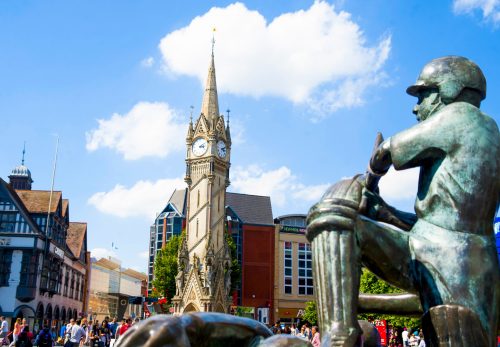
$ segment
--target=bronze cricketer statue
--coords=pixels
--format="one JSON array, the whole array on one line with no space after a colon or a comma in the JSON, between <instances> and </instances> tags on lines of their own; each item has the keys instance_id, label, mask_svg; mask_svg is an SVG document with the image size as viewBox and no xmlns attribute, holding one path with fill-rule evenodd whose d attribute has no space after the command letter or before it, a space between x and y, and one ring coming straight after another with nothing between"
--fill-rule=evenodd
<instances>
[{"instance_id":1,"label":"bronze cricketer statue","mask_svg":"<svg viewBox=\"0 0 500 347\"><path fill-rule=\"evenodd\" d=\"M479 109L481 101L486 97L486 80L480 68L470 60L454 55L433 60L424 67L416 83L407 89L407 93L419 99L413 111L418 121L416 125L385 140L379 134L366 174L338 182L329 189L318 203L311 208L308 217L307 236L312 245L313 261L313 272L323 346L359 346L361 331L356 317L360 300L363 305L400 313L423 311L423 327L427 346L495 346L498 320L499 282L499 268L492 225L500 200L500 135L496 122ZM392 165L397 171L420 166L420 173L415 208L416 215L402 212L386 204L380 195L377 186L381 177L386 174ZM366 267L382 279L408 292L405 298L359 296L360 265Z\"/></svg>"}]
</instances>

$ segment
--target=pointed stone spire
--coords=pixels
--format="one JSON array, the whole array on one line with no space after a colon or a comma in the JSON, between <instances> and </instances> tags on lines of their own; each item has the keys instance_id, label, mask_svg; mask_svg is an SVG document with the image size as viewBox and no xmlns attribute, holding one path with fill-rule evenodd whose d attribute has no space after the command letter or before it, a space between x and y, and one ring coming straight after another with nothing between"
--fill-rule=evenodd
<instances>
[{"instance_id":1,"label":"pointed stone spire","mask_svg":"<svg viewBox=\"0 0 500 347\"><path fill-rule=\"evenodd\" d=\"M230 125L229 127L230 121L230 109L228 109L226 110L227 114L227 120L226 133L226 137L228 141L229 144L231 144Z\"/></svg>"},{"instance_id":2,"label":"pointed stone spire","mask_svg":"<svg viewBox=\"0 0 500 347\"><path fill-rule=\"evenodd\" d=\"M186 139L189 143L192 139L194 133L194 129L192 120L192 116L194 107L192 106L190 106L191 111L190 112L190 121L188 126L188 130L186 138Z\"/></svg>"},{"instance_id":3,"label":"pointed stone spire","mask_svg":"<svg viewBox=\"0 0 500 347\"><path fill-rule=\"evenodd\" d=\"M219 111L217 90L216 83L215 69L214 58L213 50L212 49L211 63L209 68L207 80L202 104L201 111L207 118L215 127L216 120L219 116Z\"/></svg>"}]
</instances>

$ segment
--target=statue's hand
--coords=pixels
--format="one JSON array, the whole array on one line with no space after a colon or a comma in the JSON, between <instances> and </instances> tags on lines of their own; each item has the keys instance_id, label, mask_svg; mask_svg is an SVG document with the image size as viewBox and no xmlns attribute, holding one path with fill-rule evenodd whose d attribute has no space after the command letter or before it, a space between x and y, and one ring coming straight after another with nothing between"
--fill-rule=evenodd
<instances>
[{"instance_id":1,"label":"statue's hand","mask_svg":"<svg viewBox=\"0 0 500 347\"><path fill-rule=\"evenodd\" d=\"M390 224L404 230L409 231L416 221L416 217L412 214L398 211L386 203L380 196L380 195L369 190L367 188L363 188L361 201L359 211L362 215L374 220Z\"/></svg>"}]
</instances>

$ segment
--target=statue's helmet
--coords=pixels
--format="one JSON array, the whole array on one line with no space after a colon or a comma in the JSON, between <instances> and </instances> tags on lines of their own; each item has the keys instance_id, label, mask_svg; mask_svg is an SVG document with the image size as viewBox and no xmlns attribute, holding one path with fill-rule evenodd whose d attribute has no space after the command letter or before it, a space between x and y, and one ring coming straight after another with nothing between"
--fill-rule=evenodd
<instances>
[{"instance_id":1,"label":"statue's helmet","mask_svg":"<svg viewBox=\"0 0 500 347\"><path fill-rule=\"evenodd\" d=\"M432 60L426 65L421 72L415 84L407 88L407 93L413 96L418 96L419 91L423 89L434 88L438 89L442 100L447 103L454 101L457 98L464 88L469 88L475 90L480 93L482 101L486 96L486 80L479 66L470 60L466 58L458 56L446 56Z\"/></svg>"}]
</instances>

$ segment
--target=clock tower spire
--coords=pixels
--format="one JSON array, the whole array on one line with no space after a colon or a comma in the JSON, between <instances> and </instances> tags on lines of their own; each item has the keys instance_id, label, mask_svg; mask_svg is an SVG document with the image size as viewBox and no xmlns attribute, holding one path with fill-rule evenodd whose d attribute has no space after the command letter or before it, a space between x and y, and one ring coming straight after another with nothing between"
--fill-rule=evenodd
<instances>
[{"instance_id":1,"label":"clock tower spire","mask_svg":"<svg viewBox=\"0 0 500 347\"><path fill-rule=\"evenodd\" d=\"M172 300L177 313L192 311L207 311L228 312L230 302L230 286L231 262L230 251L226 241L225 222L225 193L229 184L230 146L229 130L225 123L224 116L219 114L213 47L199 118L194 123L190 122L186 139L187 151L186 159L187 209L186 234L178 258L179 273L176 278L176 295Z\"/></svg>"}]
</instances>

